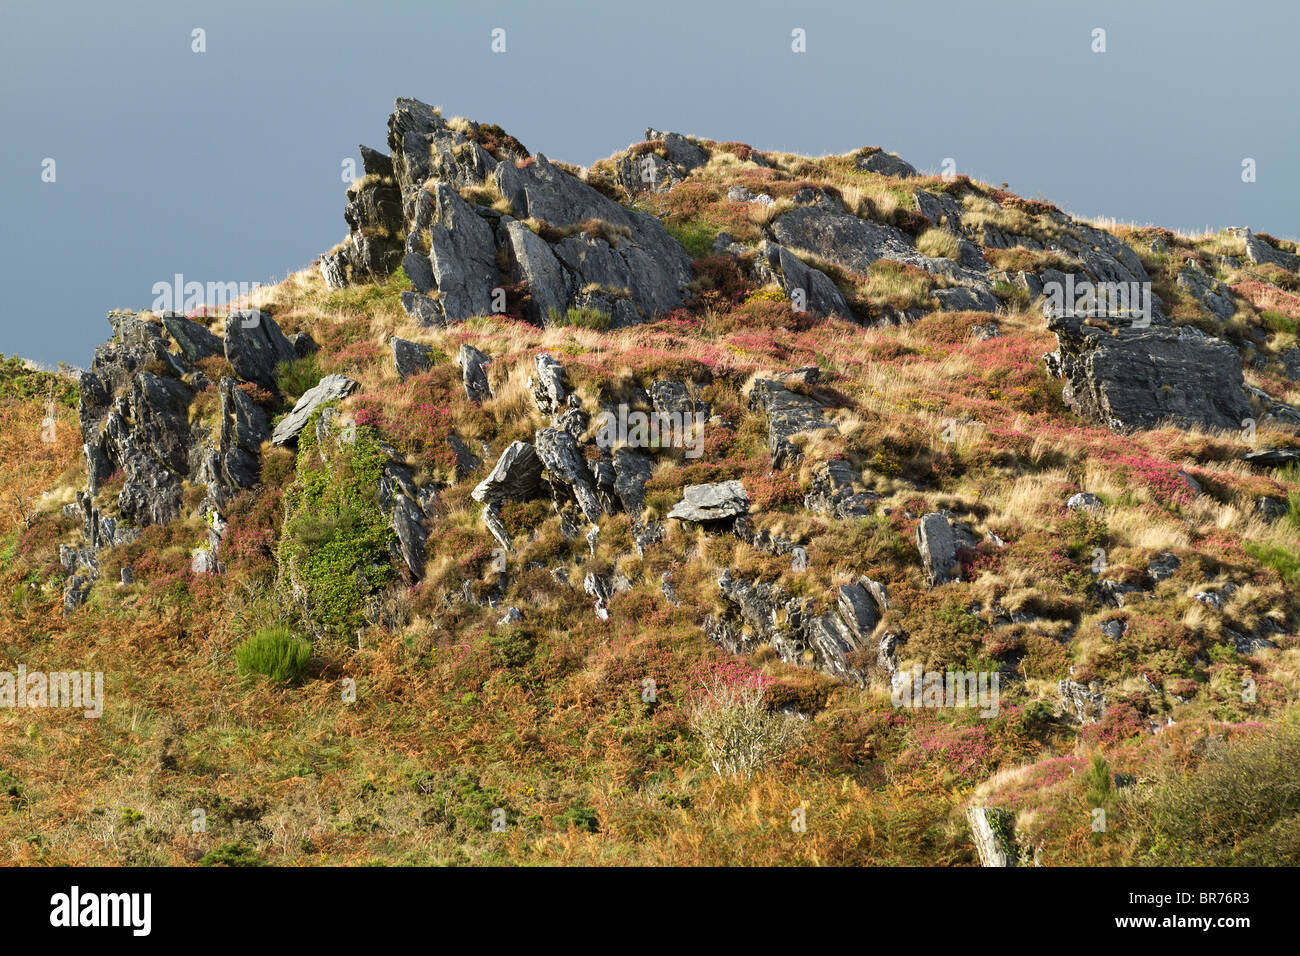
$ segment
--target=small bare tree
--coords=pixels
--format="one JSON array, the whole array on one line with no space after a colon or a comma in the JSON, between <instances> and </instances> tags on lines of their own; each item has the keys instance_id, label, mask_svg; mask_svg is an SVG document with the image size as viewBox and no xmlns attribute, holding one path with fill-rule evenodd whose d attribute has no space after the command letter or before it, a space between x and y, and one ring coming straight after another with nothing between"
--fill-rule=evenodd
<instances>
[{"instance_id":1,"label":"small bare tree","mask_svg":"<svg viewBox=\"0 0 1300 956\"><path fill-rule=\"evenodd\" d=\"M786 715L769 713L761 686L751 683L735 683L716 679L704 685L704 694L689 713L690 726L703 742L707 759L719 776L737 775L747 779L790 747L798 735L798 719Z\"/></svg>"}]
</instances>

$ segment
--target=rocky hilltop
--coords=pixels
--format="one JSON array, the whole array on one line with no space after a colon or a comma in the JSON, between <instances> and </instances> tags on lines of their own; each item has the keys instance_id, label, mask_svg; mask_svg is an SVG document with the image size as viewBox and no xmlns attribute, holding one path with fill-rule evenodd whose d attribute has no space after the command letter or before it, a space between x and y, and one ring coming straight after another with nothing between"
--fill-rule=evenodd
<instances>
[{"instance_id":1,"label":"rocky hilltop","mask_svg":"<svg viewBox=\"0 0 1300 956\"><path fill-rule=\"evenodd\" d=\"M387 152L361 147L363 175L346 189L346 239L309 268L222 315L119 312L79 386L82 463L53 495L64 502L18 532L8 570L49 590L56 649L103 620L167 620L191 641L201 631L217 674L174 701L173 756L152 771L181 792L210 771L183 744L208 734L213 700L253 699L296 740L303 706L333 709L337 681L367 688L342 720L366 743L352 756L425 822L415 837L378 795L375 830L442 858L482 828L476 811L503 806L539 854L553 832L584 833L583 854L686 862L674 838L695 803L718 811L704 858L741 862L762 859L744 823L727 816L733 778L768 780L762 804L781 819L799 787L846 823L815 850L836 862L1016 862L1033 846L1055 863L1172 859L1168 834L1150 832L1171 792L1148 773L1117 840L1080 850L1082 772L1125 783L1207 737L1227 748L1295 701L1300 359L1300 259L1295 244L1242 229L1195 238L1152 227L1102 226L968 178L928 176L878 147L814 159L647 128L642 142L584 169L531 152L507 132L400 98L388 122ZM898 702L899 688L952 672L996 678L993 712ZM159 690L130 645L102 639L123 696ZM224 821L231 841L265 858L273 842L245 823L290 810L263 792L256 812ZM720 713L774 744L742 767L715 734ZM248 647L273 641L294 673L249 686ZM304 756L301 777L351 800L346 768ZM101 856L75 814L52 821L83 854ZM312 841L345 859L338 810ZM610 785L576 785L564 766L600 766ZM411 763L387 763L384 727L397 728ZM38 573L40 547L57 549L57 566ZM793 843L766 860L805 859Z\"/></svg>"}]
</instances>

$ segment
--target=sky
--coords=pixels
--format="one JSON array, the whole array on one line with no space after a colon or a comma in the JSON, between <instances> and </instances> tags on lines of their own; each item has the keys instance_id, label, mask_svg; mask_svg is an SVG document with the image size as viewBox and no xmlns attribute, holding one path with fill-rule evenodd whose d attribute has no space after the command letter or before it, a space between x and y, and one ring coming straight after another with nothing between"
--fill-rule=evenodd
<instances>
[{"instance_id":1,"label":"sky","mask_svg":"<svg viewBox=\"0 0 1300 956\"><path fill-rule=\"evenodd\" d=\"M6 185L0 244L0 352L84 367L109 332L108 310L150 308L160 282L271 283L305 266L345 236L343 162L363 143L386 151L386 119L397 96L417 97L452 114L500 124L532 150L584 166L640 140L646 126L818 156L873 145L898 153L922 171L955 170L1082 215L1195 231L1241 225L1289 239L1300 236L1300 147L1295 59L1300 13L1297 0L1088 0L932 0L923 4L856 0L786 3L758 0L465 3L133 0L127 3L7 0L0 42L0 172ZM1254 182L1243 182L1243 161L1254 160ZM504 53L491 49L497 29L504 30ZM803 31L805 51L793 50L795 30Z\"/></svg>"}]
</instances>

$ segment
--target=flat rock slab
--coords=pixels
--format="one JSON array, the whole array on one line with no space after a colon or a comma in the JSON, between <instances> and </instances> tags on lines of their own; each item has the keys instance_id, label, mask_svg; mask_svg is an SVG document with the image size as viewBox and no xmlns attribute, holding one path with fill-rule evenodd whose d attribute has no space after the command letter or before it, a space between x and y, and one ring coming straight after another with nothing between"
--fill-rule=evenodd
<instances>
[{"instance_id":1,"label":"flat rock slab","mask_svg":"<svg viewBox=\"0 0 1300 956\"><path fill-rule=\"evenodd\" d=\"M314 412L323 405L350 395L360 384L344 375L335 374L326 376L300 398L293 409L276 427L272 436L273 445L281 446L296 439Z\"/></svg>"},{"instance_id":2,"label":"flat rock slab","mask_svg":"<svg viewBox=\"0 0 1300 956\"><path fill-rule=\"evenodd\" d=\"M749 502L747 494L739 480L687 486L683 494L683 499L674 506L666 517L695 522L707 522L729 520L744 514L748 509Z\"/></svg>"}]
</instances>

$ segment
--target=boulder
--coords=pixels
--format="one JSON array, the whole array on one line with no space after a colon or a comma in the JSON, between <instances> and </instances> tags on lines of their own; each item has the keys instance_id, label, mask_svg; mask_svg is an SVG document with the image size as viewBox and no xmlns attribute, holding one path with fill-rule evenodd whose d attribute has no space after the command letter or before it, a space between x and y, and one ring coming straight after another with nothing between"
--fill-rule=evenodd
<instances>
[{"instance_id":1,"label":"boulder","mask_svg":"<svg viewBox=\"0 0 1300 956\"><path fill-rule=\"evenodd\" d=\"M402 380L428 371L432 367L435 350L431 347L395 337L390 341L396 370Z\"/></svg>"},{"instance_id":2,"label":"boulder","mask_svg":"<svg viewBox=\"0 0 1300 956\"><path fill-rule=\"evenodd\" d=\"M865 155L859 156L855 161L856 168L891 177L902 178L908 178L916 176L917 172L915 168L895 154L887 153L882 150L876 150Z\"/></svg>"},{"instance_id":3,"label":"boulder","mask_svg":"<svg viewBox=\"0 0 1300 956\"><path fill-rule=\"evenodd\" d=\"M311 417L321 406L346 397L358 387L359 383L341 374L332 374L324 377L298 400L293 409L276 427L272 436L273 445L282 446L296 439Z\"/></svg>"},{"instance_id":4,"label":"boulder","mask_svg":"<svg viewBox=\"0 0 1300 956\"><path fill-rule=\"evenodd\" d=\"M1084 511L1095 514L1100 514L1105 510L1104 505L1095 494L1084 492L1073 494L1066 502L1066 507L1071 510L1078 511Z\"/></svg>"},{"instance_id":5,"label":"boulder","mask_svg":"<svg viewBox=\"0 0 1300 956\"><path fill-rule=\"evenodd\" d=\"M916 540L926 578L931 587L957 579L958 570L956 541L950 521L943 513L930 513L921 518L916 530Z\"/></svg>"},{"instance_id":6,"label":"boulder","mask_svg":"<svg viewBox=\"0 0 1300 956\"><path fill-rule=\"evenodd\" d=\"M445 316L441 305L431 297L413 291L407 290L401 293L400 301L403 309L419 326L427 328L445 325Z\"/></svg>"}]
</instances>

